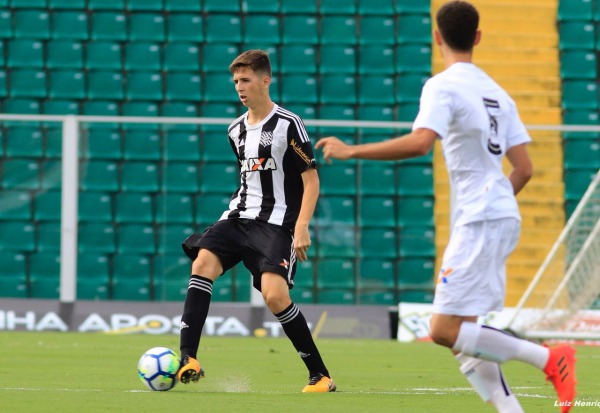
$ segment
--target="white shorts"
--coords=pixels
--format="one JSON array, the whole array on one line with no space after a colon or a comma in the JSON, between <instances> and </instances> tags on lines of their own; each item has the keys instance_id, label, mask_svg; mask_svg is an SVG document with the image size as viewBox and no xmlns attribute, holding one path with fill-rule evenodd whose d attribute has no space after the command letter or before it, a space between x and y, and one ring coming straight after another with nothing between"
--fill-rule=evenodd
<instances>
[{"instance_id":1,"label":"white shorts","mask_svg":"<svg viewBox=\"0 0 600 413\"><path fill-rule=\"evenodd\" d=\"M449 243L445 251L437 283L433 305L433 312L446 315L469 316L482 316L492 311L500 311L504 307L506 284L506 260L517 244L520 233L520 222L512 217L494 220L475 222L455 227L452 232Z\"/></svg>"}]
</instances>

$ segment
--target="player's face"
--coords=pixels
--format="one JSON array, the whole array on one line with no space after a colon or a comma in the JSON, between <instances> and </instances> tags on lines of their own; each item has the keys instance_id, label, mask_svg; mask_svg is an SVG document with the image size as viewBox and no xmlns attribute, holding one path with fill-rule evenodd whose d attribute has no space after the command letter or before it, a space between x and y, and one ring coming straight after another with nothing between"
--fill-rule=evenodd
<instances>
[{"instance_id":1,"label":"player's face","mask_svg":"<svg viewBox=\"0 0 600 413\"><path fill-rule=\"evenodd\" d=\"M233 74L233 79L236 91L243 105L250 108L254 107L263 102L268 95L269 76L258 75L251 69L246 67L242 67Z\"/></svg>"}]
</instances>

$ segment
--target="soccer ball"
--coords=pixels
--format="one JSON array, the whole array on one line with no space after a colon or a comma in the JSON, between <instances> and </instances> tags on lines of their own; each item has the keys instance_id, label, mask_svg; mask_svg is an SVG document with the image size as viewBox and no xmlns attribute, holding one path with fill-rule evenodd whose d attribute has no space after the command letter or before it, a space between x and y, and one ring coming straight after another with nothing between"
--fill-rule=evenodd
<instances>
[{"instance_id":1,"label":"soccer ball","mask_svg":"<svg viewBox=\"0 0 600 413\"><path fill-rule=\"evenodd\" d=\"M176 375L180 365L180 361L177 355L171 349L163 347L156 347L148 350L142 355L138 363L138 375L141 381L150 389L156 391L166 391L172 389L177 382Z\"/></svg>"}]
</instances>

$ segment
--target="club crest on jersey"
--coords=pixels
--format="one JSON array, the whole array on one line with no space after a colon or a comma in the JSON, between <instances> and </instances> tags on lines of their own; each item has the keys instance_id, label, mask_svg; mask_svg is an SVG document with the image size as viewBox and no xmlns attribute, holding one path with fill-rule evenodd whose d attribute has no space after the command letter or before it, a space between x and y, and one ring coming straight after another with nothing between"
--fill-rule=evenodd
<instances>
[{"instance_id":1,"label":"club crest on jersey","mask_svg":"<svg viewBox=\"0 0 600 413\"><path fill-rule=\"evenodd\" d=\"M276 170L277 168L276 164L274 159L270 157L266 158L255 158L243 159L241 162L241 172L246 173L244 172L249 172L271 170Z\"/></svg>"},{"instance_id":2,"label":"club crest on jersey","mask_svg":"<svg viewBox=\"0 0 600 413\"><path fill-rule=\"evenodd\" d=\"M264 147L271 145L273 140L273 132L271 131L262 131L261 133L260 140L260 144Z\"/></svg>"}]
</instances>

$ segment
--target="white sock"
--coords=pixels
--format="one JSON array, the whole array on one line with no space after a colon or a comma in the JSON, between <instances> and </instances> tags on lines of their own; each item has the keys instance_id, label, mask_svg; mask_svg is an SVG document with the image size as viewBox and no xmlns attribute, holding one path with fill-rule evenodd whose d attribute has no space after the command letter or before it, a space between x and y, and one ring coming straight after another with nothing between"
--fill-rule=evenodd
<instances>
[{"instance_id":1,"label":"white sock","mask_svg":"<svg viewBox=\"0 0 600 413\"><path fill-rule=\"evenodd\" d=\"M506 382L499 364L494 362L470 357L460 353L455 357L461 364L460 370L483 400L493 405L499 413L523 413L524 411L516 397Z\"/></svg>"},{"instance_id":2,"label":"white sock","mask_svg":"<svg viewBox=\"0 0 600 413\"><path fill-rule=\"evenodd\" d=\"M457 339L452 349L456 352L460 352L468 356L479 358L499 363L503 363L508 360L516 360L525 362L543 370L547 363L549 356L549 351L546 347L524 340L514 337L501 331L488 326L484 326L471 322L462 322Z\"/></svg>"}]
</instances>

